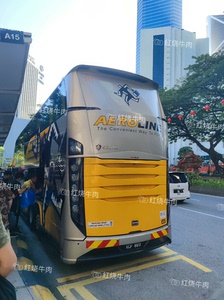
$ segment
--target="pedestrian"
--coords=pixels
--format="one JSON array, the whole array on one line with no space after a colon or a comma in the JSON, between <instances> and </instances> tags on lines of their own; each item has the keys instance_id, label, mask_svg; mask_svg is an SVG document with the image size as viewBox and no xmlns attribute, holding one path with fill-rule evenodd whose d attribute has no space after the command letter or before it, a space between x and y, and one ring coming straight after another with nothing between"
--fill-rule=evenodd
<instances>
[{"instance_id":1,"label":"pedestrian","mask_svg":"<svg viewBox=\"0 0 224 300\"><path fill-rule=\"evenodd\" d=\"M15 197L13 200L13 201L10 212L10 232L11 230L12 234L21 233L21 231L19 227L19 218L21 211L20 205L21 195L25 192L27 188L23 189L21 189L21 181L23 180L24 176L22 172L19 172L15 174L15 179L12 183L12 191ZM16 219L14 220L13 215Z\"/></svg>"},{"instance_id":2,"label":"pedestrian","mask_svg":"<svg viewBox=\"0 0 224 300\"><path fill-rule=\"evenodd\" d=\"M4 173L2 180L4 183L9 184L12 178L12 171L8 170L7 169Z\"/></svg>"},{"instance_id":3,"label":"pedestrian","mask_svg":"<svg viewBox=\"0 0 224 300\"><path fill-rule=\"evenodd\" d=\"M17 262L17 258L15 253L13 249L10 241L10 237L6 230L4 225L3 222L1 214L0 215L0 275L4 277L6 277L13 271L15 267Z\"/></svg>"},{"instance_id":4,"label":"pedestrian","mask_svg":"<svg viewBox=\"0 0 224 300\"><path fill-rule=\"evenodd\" d=\"M6 230L9 231L9 214L13 199L12 197L8 195L4 188L1 187L0 190L0 213L2 217L2 220Z\"/></svg>"},{"instance_id":5,"label":"pedestrian","mask_svg":"<svg viewBox=\"0 0 224 300\"><path fill-rule=\"evenodd\" d=\"M14 287L6 278L15 268L17 262L17 258L15 253L10 242L10 238L5 228L3 223L1 213L0 215L0 299L3 300L16 300L16 292Z\"/></svg>"},{"instance_id":6,"label":"pedestrian","mask_svg":"<svg viewBox=\"0 0 224 300\"><path fill-rule=\"evenodd\" d=\"M31 189L37 194L41 192L42 190L39 188L37 188L37 176L36 174L32 174L30 179L26 181L23 183L21 188L23 189L27 188Z\"/></svg>"},{"instance_id":7,"label":"pedestrian","mask_svg":"<svg viewBox=\"0 0 224 300\"><path fill-rule=\"evenodd\" d=\"M11 183L10 183L12 179L12 172L10 170L6 170L4 173L2 180L0 184L0 188L2 189L3 188L5 192L5 196L6 195L9 202L9 211L10 209L13 201L12 201L14 197L11 186Z\"/></svg>"},{"instance_id":8,"label":"pedestrian","mask_svg":"<svg viewBox=\"0 0 224 300\"><path fill-rule=\"evenodd\" d=\"M11 238L12 237L17 237L17 234L12 232L10 228L10 220L9 216L12 204L13 204L13 200L15 197L12 190L12 186L11 182L12 178L12 173L10 170L6 170L4 173L2 180L0 184L0 211L2 215L3 222L5 226L6 229L10 231Z\"/></svg>"}]
</instances>

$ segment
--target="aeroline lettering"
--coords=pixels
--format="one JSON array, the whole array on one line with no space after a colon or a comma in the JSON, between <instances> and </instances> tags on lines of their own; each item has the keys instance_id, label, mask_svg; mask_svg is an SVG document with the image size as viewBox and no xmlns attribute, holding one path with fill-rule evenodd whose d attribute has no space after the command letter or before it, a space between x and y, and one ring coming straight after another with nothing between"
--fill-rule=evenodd
<instances>
[{"instance_id":1,"label":"aeroline lettering","mask_svg":"<svg viewBox=\"0 0 224 300\"><path fill-rule=\"evenodd\" d=\"M118 126L127 127L125 126L132 127L136 127L144 129L148 129L154 131L160 132L162 131L162 127L161 124L155 123L157 122L145 121L146 122L139 121L135 118L127 118L123 116L118 117L116 116L109 116L108 121L106 116L100 116L96 122L95 121L94 126L96 126L100 124L105 126L109 125L110 126Z\"/></svg>"}]
</instances>

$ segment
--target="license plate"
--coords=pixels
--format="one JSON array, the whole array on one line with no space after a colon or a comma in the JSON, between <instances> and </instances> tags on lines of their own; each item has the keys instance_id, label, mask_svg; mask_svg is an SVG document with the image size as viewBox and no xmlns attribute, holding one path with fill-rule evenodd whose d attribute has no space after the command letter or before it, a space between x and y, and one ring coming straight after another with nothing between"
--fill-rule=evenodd
<instances>
[{"instance_id":1,"label":"license plate","mask_svg":"<svg viewBox=\"0 0 224 300\"><path fill-rule=\"evenodd\" d=\"M179 195L184 192L182 191L184 190L174 190L174 194L175 193Z\"/></svg>"},{"instance_id":2,"label":"license plate","mask_svg":"<svg viewBox=\"0 0 224 300\"><path fill-rule=\"evenodd\" d=\"M139 243L129 244L130 245L125 245L125 249L128 250L132 250L137 249L141 247L142 247L142 243L140 241Z\"/></svg>"}]
</instances>

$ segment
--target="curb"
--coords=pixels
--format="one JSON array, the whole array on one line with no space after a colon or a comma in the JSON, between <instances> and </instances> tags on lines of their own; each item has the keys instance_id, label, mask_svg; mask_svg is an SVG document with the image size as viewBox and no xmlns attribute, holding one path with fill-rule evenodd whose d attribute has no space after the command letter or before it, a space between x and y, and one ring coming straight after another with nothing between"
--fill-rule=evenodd
<instances>
[{"instance_id":1,"label":"curb","mask_svg":"<svg viewBox=\"0 0 224 300\"><path fill-rule=\"evenodd\" d=\"M35 294L31 288L26 286L18 270L14 270L7 278L14 286L16 289L17 300L40 300ZM11 238L11 243L14 250L17 256L18 261L20 256L19 254L20 250L17 245L17 238Z\"/></svg>"},{"instance_id":2,"label":"curb","mask_svg":"<svg viewBox=\"0 0 224 300\"><path fill-rule=\"evenodd\" d=\"M13 271L7 278L14 286L16 288L16 292L17 300L39 300L41 299L37 298L32 289L26 286L23 280L18 271Z\"/></svg>"},{"instance_id":3,"label":"curb","mask_svg":"<svg viewBox=\"0 0 224 300\"><path fill-rule=\"evenodd\" d=\"M221 189L216 189L207 187L203 187L191 186L190 191L190 192L195 193L205 194L215 196L219 196L224 197L224 188L223 190Z\"/></svg>"}]
</instances>

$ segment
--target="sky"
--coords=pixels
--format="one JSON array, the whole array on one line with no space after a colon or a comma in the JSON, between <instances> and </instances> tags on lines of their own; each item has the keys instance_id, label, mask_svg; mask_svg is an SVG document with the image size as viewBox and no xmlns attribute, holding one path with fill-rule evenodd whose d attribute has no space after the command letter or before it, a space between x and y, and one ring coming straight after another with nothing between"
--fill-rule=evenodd
<instances>
[{"instance_id":1,"label":"sky","mask_svg":"<svg viewBox=\"0 0 224 300\"><path fill-rule=\"evenodd\" d=\"M137 0L0 0L0 28L4 28L32 33L32 42L30 46L29 54L34 57L37 66L43 65L45 78L44 77L43 97L47 98L64 76L75 66L79 64L89 64L117 68L135 73L136 37L137 7ZM213 14L222 14L224 10L224 0L183 0L183 22L182 26L185 30L196 32L196 37L201 38L206 36L206 16Z\"/></svg>"}]
</instances>

